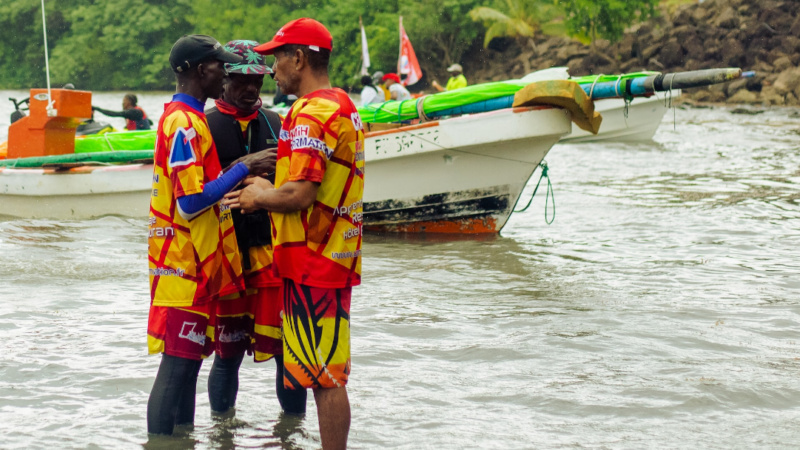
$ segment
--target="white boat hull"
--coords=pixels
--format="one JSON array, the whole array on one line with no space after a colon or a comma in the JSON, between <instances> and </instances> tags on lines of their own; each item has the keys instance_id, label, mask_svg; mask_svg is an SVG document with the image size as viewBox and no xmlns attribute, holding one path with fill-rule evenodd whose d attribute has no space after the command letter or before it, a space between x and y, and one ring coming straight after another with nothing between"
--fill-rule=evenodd
<instances>
[{"instance_id":1,"label":"white boat hull","mask_svg":"<svg viewBox=\"0 0 800 450\"><path fill-rule=\"evenodd\" d=\"M665 101L669 94L660 93L658 97L640 98L634 99L629 106L627 118L625 116L625 102L621 99L606 99L594 101L595 109L602 115L603 119L598 135L594 135L577 127L573 127L573 132L563 138L561 142L572 143L606 141L627 142L648 141L652 139L668 110L669 100ZM677 90L672 93L673 100L677 100L681 96L681 91Z\"/></svg>"},{"instance_id":2,"label":"white boat hull","mask_svg":"<svg viewBox=\"0 0 800 450\"><path fill-rule=\"evenodd\" d=\"M538 165L557 141L571 130L568 112L558 109L538 109L523 108L462 117L368 135L366 144L367 154L364 219L366 229L395 232L496 233L502 229L523 189Z\"/></svg>"},{"instance_id":3,"label":"white boat hull","mask_svg":"<svg viewBox=\"0 0 800 450\"><path fill-rule=\"evenodd\" d=\"M572 130L567 111L551 108L517 108L451 119L367 134L365 144L366 172L364 222L367 229L398 232L497 233L504 226L523 189L538 165L556 142ZM148 213L153 165L137 165L104 167L82 167L59 171L48 169L0 169L0 214L28 218L79 219L111 215L145 217Z\"/></svg>"},{"instance_id":4,"label":"white boat hull","mask_svg":"<svg viewBox=\"0 0 800 450\"><path fill-rule=\"evenodd\" d=\"M109 215L137 217L146 217L149 210L149 200L153 170L151 165L136 164L132 165L101 167L85 167L61 171L50 169L16 169L0 168L0 215L29 218L80 219Z\"/></svg>"}]
</instances>

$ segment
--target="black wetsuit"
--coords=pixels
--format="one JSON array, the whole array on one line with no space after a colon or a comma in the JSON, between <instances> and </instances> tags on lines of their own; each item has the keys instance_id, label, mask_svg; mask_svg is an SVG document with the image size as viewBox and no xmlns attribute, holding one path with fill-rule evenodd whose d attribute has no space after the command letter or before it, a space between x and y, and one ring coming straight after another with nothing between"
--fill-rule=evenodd
<instances>
[{"instance_id":1,"label":"black wetsuit","mask_svg":"<svg viewBox=\"0 0 800 450\"><path fill-rule=\"evenodd\" d=\"M226 168L235 160L250 153L277 147L281 124L278 114L265 108L260 109L256 118L250 121L246 130L242 132L239 122L232 116L220 112L215 106L205 111L222 169ZM209 377L208 386L209 398L212 410L219 412L224 412L235 405L239 382L238 375L243 356L231 358L221 358L216 355ZM237 210L231 210L236 235L244 268L250 269L249 247L271 245L271 223L268 213L262 210L243 215ZM276 389L279 402L285 412L295 414L304 414L306 409L307 390L289 390L283 388L283 358L279 355L274 358L277 364ZM274 173L267 177L273 183Z\"/></svg>"},{"instance_id":2,"label":"black wetsuit","mask_svg":"<svg viewBox=\"0 0 800 450\"><path fill-rule=\"evenodd\" d=\"M151 129L151 122L145 116L144 111L140 108L136 108L136 107L119 111L113 111L94 106L91 108L95 111L98 111L107 116L112 117L122 117L135 123L135 130L147 130Z\"/></svg>"}]
</instances>

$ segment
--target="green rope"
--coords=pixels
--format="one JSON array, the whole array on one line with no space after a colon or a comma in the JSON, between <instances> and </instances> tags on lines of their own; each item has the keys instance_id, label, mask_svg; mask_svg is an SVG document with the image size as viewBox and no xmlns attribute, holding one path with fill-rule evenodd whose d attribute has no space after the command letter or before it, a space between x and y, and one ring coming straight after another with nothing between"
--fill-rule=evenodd
<instances>
[{"instance_id":1,"label":"green rope","mask_svg":"<svg viewBox=\"0 0 800 450\"><path fill-rule=\"evenodd\" d=\"M549 175L549 168L546 162L542 161L539 166L542 170L540 178L528 202L524 208L520 210L513 210L513 212L517 213L526 211L531 205L532 201L536 194L543 178L547 178L547 187L545 211L545 220L548 225L552 224L555 219L556 211L554 193ZM552 198L553 210L552 219L547 220L550 198Z\"/></svg>"}]
</instances>

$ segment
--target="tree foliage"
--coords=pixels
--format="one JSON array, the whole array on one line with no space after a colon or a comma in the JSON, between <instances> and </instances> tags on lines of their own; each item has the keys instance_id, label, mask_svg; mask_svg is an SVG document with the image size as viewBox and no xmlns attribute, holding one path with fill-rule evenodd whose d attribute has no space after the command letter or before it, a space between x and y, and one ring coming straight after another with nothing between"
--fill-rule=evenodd
<instances>
[{"instance_id":1,"label":"tree foliage","mask_svg":"<svg viewBox=\"0 0 800 450\"><path fill-rule=\"evenodd\" d=\"M493 39L502 37L511 38L533 38L537 30L544 24L550 25L562 13L556 2L544 0L501 0L495 7L481 6L470 11L470 17L477 22L482 22L487 26L483 43L486 48Z\"/></svg>"},{"instance_id":2,"label":"tree foliage","mask_svg":"<svg viewBox=\"0 0 800 450\"><path fill-rule=\"evenodd\" d=\"M71 82L81 89L171 89L175 80L168 66L168 53L175 40L184 34L197 33L213 35L222 43L235 39L269 40L280 27L290 20L301 17L313 17L326 25L333 35L335 45L331 68L332 82L338 86L357 85L361 60L358 18L362 16L368 36L373 71L395 72L399 47L398 17L404 15L404 25L414 45L424 71L440 72L449 64L460 61L463 54L481 35L482 29L471 22L467 13L479 4L481 0L445 0L441 2L384 0L274 0L46 0L52 83L56 86ZM25 88L44 85L45 76L40 4L38 0L2 0L0 4L0 38L4 44L0 49L0 88ZM273 86L268 79L264 88L269 89Z\"/></svg>"},{"instance_id":3,"label":"tree foliage","mask_svg":"<svg viewBox=\"0 0 800 450\"><path fill-rule=\"evenodd\" d=\"M559 4L565 11L565 24L570 35L585 41L593 42L598 38L604 38L613 42L619 40L627 27L636 22L644 20L656 14L656 8L661 0L559 0Z\"/></svg>"},{"instance_id":4,"label":"tree foliage","mask_svg":"<svg viewBox=\"0 0 800 450\"><path fill-rule=\"evenodd\" d=\"M269 40L282 25L295 18L312 17L326 25L334 36L334 49L331 67L332 83L340 87L357 86L361 63L358 18L362 17L369 40L372 71L395 72L399 48L398 16L404 16L404 26L411 39L424 73L440 75L449 64L462 62L463 55L476 45L502 35L530 36L551 20L556 2L566 12L559 12L575 35L616 38L629 23L652 14L656 0L264 0L46 0L48 39L53 86L73 83L80 89L173 89L174 78L168 64L168 53L174 41L184 34L199 33L212 35L222 43L235 39ZM0 88L25 88L43 86L45 82L44 57L40 0L0 0ZM489 30L485 35L483 26L472 19L487 23ZM265 89L272 87L268 79Z\"/></svg>"}]
</instances>

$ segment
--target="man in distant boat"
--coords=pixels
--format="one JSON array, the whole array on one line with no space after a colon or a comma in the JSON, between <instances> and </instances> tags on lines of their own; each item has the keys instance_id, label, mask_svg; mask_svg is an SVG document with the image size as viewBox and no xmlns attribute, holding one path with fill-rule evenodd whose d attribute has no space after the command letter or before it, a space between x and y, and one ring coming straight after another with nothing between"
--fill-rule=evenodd
<instances>
[{"instance_id":1,"label":"man in distant boat","mask_svg":"<svg viewBox=\"0 0 800 450\"><path fill-rule=\"evenodd\" d=\"M432 82L432 86L440 92L451 91L467 87L468 83L463 73L463 67L459 64L454 64L447 68L447 70L451 75L445 87L443 87L435 80Z\"/></svg>"},{"instance_id":2,"label":"man in distant boat","mask_svg":"<svg viewBox=\"0 0 800 450\"><path fill-rule=\"evenodd\" d=\"M209 98L219 98L226 73L224 63L240 63L242 58L225 50L213 37L201 35L189 35L179 39L170 50L169 61L177 79L177 91L160 119L156 138L148 236L151 303L148 324L148 349L151 354L162 353L162 360L147 405L147 429L152 434L172 434L175 425L193 424L197 378L203 359L215 350L215 322L219 297L244 290L241 264L230 211L219 203L223 196L251 174L263 174L268 167L266 153L249 154L223 175L204 112L204 103Z\"/></svg>"},{"instance_id":3,"label":"man in distant boat","mask_svg":"<svg viewBox=\"0 0 800 450\"><path fill-rule=\"evenodd\" d=\"M361 77L361 82L363 87L361 93L361 106L366 106L370 104L385 102L385 97L382 89L374 85L372 77L366 75Z\"/></svg>"},{"instance_id":4,"label":"man in distant boat","mask_svg":"<svg viewBox=\"0 0 800 450\"><path fill-rule=\"evenodd\" d=\"M148 118L146 114L142 108L138 106L138 97L134 94L128 93L123 98L122 105L123 111L113 111L94 106L92 106L92 110L103 114L110 117L122 117L126 119L126 129L130 131L139 130L150 130L152 122Z\"/></svg>"},{"instance_id":5,"label":"man in distant boat","mask_svg":"<svg viewBox=\"0 0 800 450\"><path fill-rule=\"evenodd\" d=\"M283 358L281 336L281 327L283 304L280 294L281 279L273 275L272 228L268 212L263 210L244 215L238 210L230 210L243 267L246 296L235 293L220 299L218 303L215 336L217 342L215 359L208 378L208 394L212 411L222 413L235 406L239 384L239 370L246 352L253 354L256 362L264 362L274 357L277 365L276 388L278 399L284 411L291 414L305 414L307 391L285 389L283 381ZM237 40L226 43L224 49L243 58L243 63L225 65L228 73L222 95L206 113L210 130L222 168L226 169L247 155L260 152L269 153L271 165L267 172L260 175L273 182L278 139L282 123L278 114L262 106L260 95L265 75L272 73L263 56L252 50L260 44L247 40Z\"/></svg>"},{"instance_id":6,"label":"man in distant boat","mask_svg":"<svg viewBox=\"0 0 800 450\"><path fill-rule=\"evenodd\" d=\"M355 106L343 90L331 88L328 69L333 44L331 34L321 23L311 19L301 18L284 25L271 41L256 48L259 53L275 56L275 80L284 92L296 94L299 98L285 119L280 134L275 184L261 177L245 180L246 189L228 194L224 204L250 212L260 209L270 210L274 231L274 263L277 273L283 280L284 319L283 324L284 384L289 389L313 389L318 411L322 447L326 450L346 449L350 423L350 407L346 389L350 371L350 304L352 287L360 284L364 157L364 136L362 123Z\"/></svg>"},{"instance_id":7,"label":"man in distant boat","mask_svg":"<svg viewBox=\"0 0 800 450\"><path fill-rule=\"evenodd\" d=\"M385 84L389 91L391 96L391 100L401 101L413 99L410 93L402 84L399 75L394 73L390 73L383 76L382 80Z\"/></svg>"}]
</instances>

